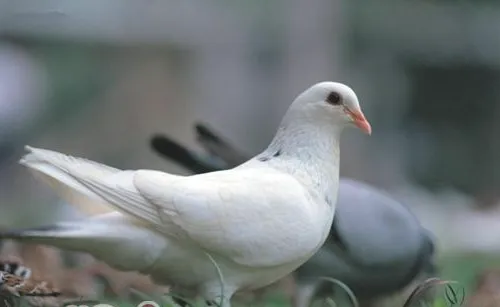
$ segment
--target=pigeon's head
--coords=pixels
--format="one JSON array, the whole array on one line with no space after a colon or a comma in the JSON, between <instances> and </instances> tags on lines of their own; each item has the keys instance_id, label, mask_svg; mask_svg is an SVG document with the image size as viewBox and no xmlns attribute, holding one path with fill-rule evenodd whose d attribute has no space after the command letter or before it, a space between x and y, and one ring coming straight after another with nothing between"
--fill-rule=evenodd
<instances>
[{"instance_id":1,"label":"pigeon's head","mask_svg":"<svg viewBox=\"0 0 500 307\"><path fill-rule=\"evenodd\" d=\"M292 108L298 111L307 117L317 120L321 118L345 125L352 124L356 126L366 133L371 135L371 126L365 117L359 105L358 99L354 91L349 87L341 83L327 81L318 83L307 89L298 96L293 103Z\"/></svg>"}]
</instances>

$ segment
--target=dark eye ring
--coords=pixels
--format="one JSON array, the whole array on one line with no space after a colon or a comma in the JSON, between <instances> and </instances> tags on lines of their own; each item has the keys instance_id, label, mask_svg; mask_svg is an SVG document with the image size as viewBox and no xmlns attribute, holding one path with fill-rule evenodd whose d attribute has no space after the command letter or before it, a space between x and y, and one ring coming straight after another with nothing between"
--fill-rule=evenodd
<instances>
[{"instance_id":1,"label":"dark eye ring","mask_svg":"<svg viewBox=\"0 0 500 307\"><path fill-rule=\"evenodd\" d=\"M341 103L341 98L339 94L335 92L330 92L326 100L329 104L336 105L340 105Z\"/></svg>"}]
</instances>

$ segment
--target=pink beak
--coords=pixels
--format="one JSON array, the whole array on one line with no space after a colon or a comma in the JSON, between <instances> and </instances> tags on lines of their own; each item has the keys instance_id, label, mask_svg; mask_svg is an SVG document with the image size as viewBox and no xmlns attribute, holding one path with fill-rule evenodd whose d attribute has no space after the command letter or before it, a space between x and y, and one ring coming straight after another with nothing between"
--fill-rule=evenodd
<instances>
[{"instance_id":1,"label":"pink beak","mask_svg":"<svg viewBox=\"0 0 500 307\"><path fill-rule=\"evenodd\" d=\"M346 108L346 112L350 115L352 119L354 124L364 132L368 134L369 135L371 135L371 131L372 131L370 123L368 122L363 113L359 110L352 111Z\"/></svg>"}]
</instances>

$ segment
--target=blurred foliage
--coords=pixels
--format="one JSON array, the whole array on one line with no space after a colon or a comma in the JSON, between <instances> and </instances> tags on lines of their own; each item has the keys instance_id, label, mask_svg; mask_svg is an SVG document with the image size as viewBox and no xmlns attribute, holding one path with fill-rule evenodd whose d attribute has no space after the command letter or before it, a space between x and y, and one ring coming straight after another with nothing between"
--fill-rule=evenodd
<instances>
[{"instance_id":1,"label":"blurred foliage","mask_svg":"<svg viewBox=\"0 0 500 307\"><path fill-rule=\"evenodd\" d=\"M90 107L93 103L97 102L94 98L102 91L108 87L113 76L111 65L112 48L101 45L86 43L63 42L55 40L43 40L15 38L17 39L6 39L25 48L43 65L47 72L49 93L47 99L48 108L38 118L27 131L34 134L38 133L39 129L47 127L56 122L71 121L71 115L77 113L83 108Z\"/></svg>"},{"instance_id":2,"label":"blurred foliage","mask_svg":"<svg viewBox=\"0 0 500 307\"><path fill-rule=\"evenodd\" d=\"M108 86L112 71L109 66L109 55L100 46L77 44L79 45L56 43L36 43L31 46L31 50L46 66L48 72L51 91L49 98L50 108L39 121L37 125L44 126L50 126L51 123L67 120L71 120L71 115L76 113L82 109L80 108L89 107L98 101L93 98Z\"/></svg>"},{"instance_id":3,"label":"blurred foliage","mask_svg":"<svg viewBox=\"0 0 500 307\"><path fill-rule=\"evenodd\" d=\"M410 164L410 169L419 184L432 189L437 189L450 185L460 190L473 195L477 195L494 185L500 182L491 166L491 159L492 149L481 145L488 143L488 132L493 128L491 123L495 121L496 91L492 90L499 81L497 70L487 66L465 64L419 65L408 66L415 84L412 88L411 103L406 116L401 119L401 130L406 128L412 123L425 126L433 140L429 145L431 156L429 164L424 167L414 164ZM464 163L464 161L474 161L474 163Z\"/></svg>"}]
</instances>

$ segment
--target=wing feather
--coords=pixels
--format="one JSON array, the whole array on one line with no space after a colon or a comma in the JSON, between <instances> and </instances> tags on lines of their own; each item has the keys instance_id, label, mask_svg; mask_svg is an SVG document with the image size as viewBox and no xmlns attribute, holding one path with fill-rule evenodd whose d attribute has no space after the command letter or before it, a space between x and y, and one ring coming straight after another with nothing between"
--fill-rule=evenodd
<instances>
[{"instance_id":1,"label":"wing feather","mask_svg":"<svg viewBox=\"0 0 500 307\"><path fill-rule=\"evenodd\" d=\"M168 221L161 218L165 215L163 210L159 210L160 208L143 197L133 184L133 182L136 171L122 171L120 180L116 181L116 176L106 178L88 177L80 177L74 178L81 184L101 197L119 210L126 214L139 219L146 223L154 229L165 234L170 234L171 227L168 227ZM124 181L124 176L130 177Z\"/></svg>"},{"instance_id":2,"label":"wing feather","mask_svg":"<svg viewBox=\"0 0 500 307\"><path fill-rule=\"evenodd\" d=\"M308 257L310 252L321 245L321 236L316 231L320 229L315 223L313 211L318 208L306 205L311 204L311 197L301 184L290 176L271 170L229 170L186 177L173 181L165 173L141 170L135 174L134 183L137 189L149 202L161 208L169 220L205 249L227 257L240 264L250 266L272 266Z\"/></svg>"},{"instance_id":3,"label":"wing feather","mask_svg":"<svg viewBox=\"0 0 500 307\"><path fill-rule=\"evenodd\" d=\"M209 252L226 258L242 265L259 267L282 265L288 262L304 261L320 247L327 235L323 230L330 228L327 224L332 219L318 218L333 213L326 209L327 205L321 205L322 200L312 194L292 176L258 164L221 171L191 176L178 176L151 170L123 171L83 159L69 156L51 151L32 148L27 148L32 152L23 159L22 163L61 183L63 191L69 193L77 191L89 199L109 204L113 207L140 221L147 227L184 242L193 244Z\"/></svg>"}]
</instances>

